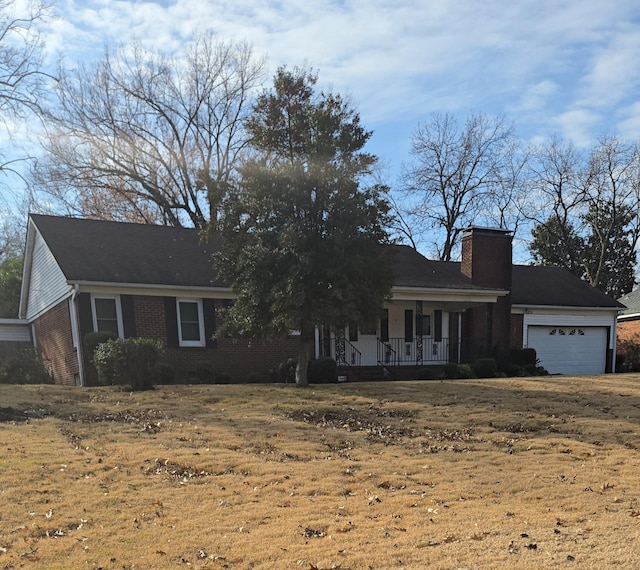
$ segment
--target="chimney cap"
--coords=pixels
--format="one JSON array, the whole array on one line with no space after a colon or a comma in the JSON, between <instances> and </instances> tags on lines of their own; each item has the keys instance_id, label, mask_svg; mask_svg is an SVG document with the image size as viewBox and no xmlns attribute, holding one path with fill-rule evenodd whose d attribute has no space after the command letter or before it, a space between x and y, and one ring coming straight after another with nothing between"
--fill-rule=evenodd
<instances>
[{"instance_id":1,"label":"chimney cap","mask_svg":"<svg viewBox=\"0 0 640 570\"><path fill-rule=\"evenodd\" d=\"M512 234L512 230L502 228L475 226L470 226L463 231L462 237L468 236L472 234L479 234L501 236L506 236Z\"/></svg>"}]
</instances>

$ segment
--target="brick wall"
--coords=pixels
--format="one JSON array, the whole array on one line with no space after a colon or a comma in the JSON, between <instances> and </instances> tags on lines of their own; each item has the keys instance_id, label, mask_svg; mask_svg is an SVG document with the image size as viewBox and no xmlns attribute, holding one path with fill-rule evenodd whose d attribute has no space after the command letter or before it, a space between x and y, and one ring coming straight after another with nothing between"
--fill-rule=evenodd
<instances>
[{"instance_id":1,"label":"brick wall","mask_svg":"<svg viewBox=\"0 0 640 570\"><path fill-rule=\"evenodd\" d=\"M198 364L205 363L211 364L215 372L227 374L234 381L246 381L249 375L256 375L260 380L269 381L277 371L279 363L286 359L297 355L298 346L297 337L290 337L286 339L263 340L251 342L244 340L221 339L217 341L217 346L212 348L204 348L184 347L167 349L165 353L166 360L172 364L180 374L189 378L193 378Z\"/></svg>"},{"instance_id":2,"label":"brick wall","mask_svg":"<svg viewBox=\"0 0 640 570\"><path fill-rule=\"evenodd\" d=\"M618 322L617 327L617 340L635 340L636 342L640 342L640 320L631 320L625 321Z\"/></svg>"},{"instance_id":3,"label":"brick wall","mask_svg":"<svg viewBox=\"0 0 640 570\"><path fill-rule=\"evenodd\" d=\"M33 324L35 332L36 346L37 353L45 367L54 379L57 384L75 385L78 372L78 362L76 350L73 346L68 300L64 300L42 316L35 320Z\"/></svg>"},{"instance_id":4,"label":"brick wall","mask_svg":"<svg viewBox=\"0 0 640 570\"><path fill-rule=\"evenodd\" d=\"M134 296L133 300L136 334L139 337L155 339L166 343L166 330L164 312L164 297L142 296Z\"/></svg>"},{"instance_id":5,"label":"brick wall","mask_svg":"<svg viewBox=\"0 0 640 570\"><path fill-rule=\"evenodd\" d=\"M510 290L512 281L512 239L508 231L478 228L472 228L463 235L462 242L462 249L461 272L470 279L474 285L488 288ZM473 316L472 337L479 339L484 339L493 347L507 348L510 344L511 303L509 295L498 298L497 303L471 309Z\"/></svg>"},{"instance_id":6,"label":"brick wall","mask_svg":"<svg viewBox=\"0 0 640 570\"><path fill-rule=\"evenodd\" d=\"M523 327L524 315L520 314L511 315L510 345L511 348L523 348Z\"/></svg>"},{"instance_id":7,"label":"brick wall","mask_svg":"<svg viewBox=\"0 0 640 570\"><path fill-rule=\"evenodd\" d=\"M245 381L250 374L256 374L263 380L269 380L281 361L297 355L298 347L298 337L291 337L284 339L276 339L252 342L228 339L217 339L215 347L188 347L166 348L164 359L174 367L178 376L186 379L194 378L196 369L199 364L210 364L216 372L226 374L236 381ZM136 296L133 300L135 318L136 334L140 337L156 339L167 345L167 334L165 322L164 297ZM221 306L223 301L216 301L216 306Z\"/></svg>"}]
</instances>

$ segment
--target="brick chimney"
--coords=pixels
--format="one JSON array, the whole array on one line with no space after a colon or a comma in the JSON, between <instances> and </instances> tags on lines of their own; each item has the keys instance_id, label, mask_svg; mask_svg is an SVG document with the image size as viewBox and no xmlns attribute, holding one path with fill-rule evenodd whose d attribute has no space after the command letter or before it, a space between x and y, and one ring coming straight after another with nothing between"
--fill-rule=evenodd
<instances>
[{"instance_id":1,"label":"brick chimney","mask_svg":"<svg viewBox=\"0 0 640 570\"><path fill-rule=\"evenodd\" d=\"M512 282L512 236L509 230L473 227L464 232L462 238L462 248L461 273L470 279L474 285L485 288L510 291ZM498 349L508 349L510 342L511 294L498 298L497 303L474 308L469 311L466 334L475 339L484 339L488 348L494 351Z\"/></svg>"}]
</instances>

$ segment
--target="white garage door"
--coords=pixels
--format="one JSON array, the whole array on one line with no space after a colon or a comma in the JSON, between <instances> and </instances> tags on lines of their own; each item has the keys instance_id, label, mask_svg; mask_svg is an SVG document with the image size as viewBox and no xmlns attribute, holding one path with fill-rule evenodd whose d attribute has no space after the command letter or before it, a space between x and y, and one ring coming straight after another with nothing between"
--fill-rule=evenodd
<instances>
[{"instance_id":1,"label":"white garage door","mask_svg":"<svg viewBox=\"0 0 640 570\"><path fill-rule=\"evenodd\" d=\"M569 374L600 374L605 372L607 345L607 327L541 326L529 325L528 330L528 346L536 349L537 355L541 365L550 373Z\"/></svg>"}]
</instances>

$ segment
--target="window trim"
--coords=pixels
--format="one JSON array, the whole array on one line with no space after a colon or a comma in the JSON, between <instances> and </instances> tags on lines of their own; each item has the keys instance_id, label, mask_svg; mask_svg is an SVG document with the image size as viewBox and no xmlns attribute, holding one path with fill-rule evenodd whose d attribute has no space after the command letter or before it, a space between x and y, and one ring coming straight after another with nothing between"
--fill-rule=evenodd
<instances>
[{"instance_id":1,"label":"window trim","mask_svg":"<svg viewBox=\"0 0 640 570\"><path fill-rule=\"evenodd\" d=\"M93 294L92 292L91 297L92 323L94 332L98 332L97 312L95 302L96 299L109 299L115 301L116 315L118 334L118 338L124 338L124 330L122 312L119 295L113 295Z\"/></svg>"},{"instance_id":2,"label":"window trim","mask_svg":"<svg viewBox=\"0 0 640 570\"><path fill-rule=\"evenodd\" d=\"M201 298L176 298L176 313L178 333L178 345L181 347L206 347L203 302ZM180 303L194 303L197 305L198 317L198 324L200 339L196 341L192 340L183 340L182 335L182 324L180 308Z\"/></svg>"}]
</instances>

